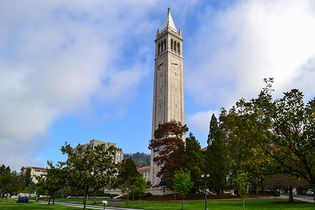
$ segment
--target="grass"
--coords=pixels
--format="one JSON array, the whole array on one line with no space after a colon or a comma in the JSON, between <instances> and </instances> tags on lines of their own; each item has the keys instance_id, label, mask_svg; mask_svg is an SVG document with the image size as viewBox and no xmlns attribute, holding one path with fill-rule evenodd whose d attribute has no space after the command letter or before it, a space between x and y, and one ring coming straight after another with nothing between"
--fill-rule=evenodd
<instances>
[{"instance_id":1,"label":"grass","mask_svg":"<svg viewBox=\"0 0 315 210\"><path fill-rule=\"evenodd\" d=\"M287 200L279 199L250 199L246 201L245 206L245 210L314 210L314 204L296 202L292 204L287 203ZM77 210L81 208L65 207L58 205L34 204L26 204L8 203L0 202L0 210L34 210L46 209L57 210ZM181 207L181 201L166 201L162 202L154 201L143 201L140 208L147 210L179 210ZM243 210L241 200L208 200L208 206L209 210ZM184 201L184 210L204 210L204 201L199 200L197 201ZM78 203L82 203L82 199L71 198L73 199L57 199L61 202ZM138 201L128 201L128 207L133 208L138 208ZM125 207L125 201L121 201L121 207ZM94 199L91 198L89 202L90 202ZM103 199L98 199L99 202Z\"/></svg>"},{"instance_id":2,"label":"grass","mask_svg":"<svg viewBox=\"0 0 315 210\"><path fill-rule=\"evenodd\" d=\"M314 210L314 204L303 203L297 202L292 204L288 204L287 200L277 199L251 199L246 201L245 206L245 210L298 210ZM242 200L208 200L208 210L243 210L242 205ZM141 203L141 208L147 210L179 210L181 207L181 202L179 201L155 202L157 201L146 201ZM204 201L184 201L184 210L204 210ZM128 207L133 208L138 208L139 206L138 201L129 201ZM126 207L125 202L121 202L121 207Z\"/></svg>"},{"instance_id":3,"label":"grass","mask_svg":"<svg viewBox=\"0 0 315 210\"><path fill-rule=\"evenodd\" d=\"M0 203L0 210L47 210L77 210L80 208L71 207L67 207L56 205L37 204L26 204L8 203Z\"/></svg>"}]
</instances>

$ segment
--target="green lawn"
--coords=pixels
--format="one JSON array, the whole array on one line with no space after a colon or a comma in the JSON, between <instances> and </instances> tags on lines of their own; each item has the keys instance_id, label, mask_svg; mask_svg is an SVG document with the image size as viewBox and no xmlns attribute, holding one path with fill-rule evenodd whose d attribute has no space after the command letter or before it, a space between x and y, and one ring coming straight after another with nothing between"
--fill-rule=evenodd
<instances>
[{"instance_id":1,"label":"green lawn","mask_svg":"<svg viewBox=\"0 0 315 210\"><path fill-rule=\"evenodd\" d=\"M246 200L245 205L245 210L268 210L272 209L276 210L313 210L315 209L313 204L304 203L300 203L288 204L287 200L275 199L252 199L250 200ZM208 200L208 210L242 210L242 200ZM181 201L173 202L169 201L165 202L154 202L146 201L141 204L141 208L148 210L179 210L181 207ZM184 210L204 210L204 201L184 201ZM128 207L135 208L139 207L138 201L131 201L128 203ZM121 207L125 207L125 202L121 202Z\"/></svg>"},{"instance_id":2,"label":"green lawn","mask_svg":"<svg viewBox=\"0 0 315 210\"><path fill-rule=\"evenodd\" d=\"M12 203L8 204L4 203L0 203L0 210L46 210L44 209L53 210L77 210L80 208L66 207L55 205L37 204L22 204Z\"/></svg>"},{"instance_id":3,"label":"green lawn","mask_svg":"<svg viewBox=\"0 0 315 210\"><path fill-rule=\"evenodd\" d=\"M287 200L275 199L251 199L245 201L245 210L313 210L315 209L313 204L303 203L298 203L288 204ZM0 202L0 210L34 210L46 209L57 210L76 210L80 208L65 207L57 205L31 204L26 204L6 203ZM208 205L208 210L242 210L242 200L209 200ZM180 210L181 205L181 201L169 201L165 202L149 201L142 202L141 208L147 210ZM200 200L198 201L184 201L184 210L204 210L204 201ZM128 201L128 207L133 208L138 208L138 201ZM81 199L64 199L58 201L69 201L74 202L81 201ZM125 203L123 200L121 203L121 207L125 207Z\"/></svg>"}]
</instances>

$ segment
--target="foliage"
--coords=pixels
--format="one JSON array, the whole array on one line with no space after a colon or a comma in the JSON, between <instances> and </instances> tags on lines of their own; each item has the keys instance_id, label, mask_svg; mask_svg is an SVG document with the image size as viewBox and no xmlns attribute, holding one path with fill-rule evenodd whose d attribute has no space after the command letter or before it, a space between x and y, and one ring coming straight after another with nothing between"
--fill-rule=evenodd
<instances>
[{"instance_id":1,"label":"foliage","mask_svg":"<svg viewBox=\"0 0 315 210\"><path fill-rule=\"evenodd\" d=\"M130 159L133 160L133 161L137 167L146 165L150 165L150 160L151 156L152 155L141 152L138 152L134 153L130 153L124 154L124 158L126 159Z\"/></svg>"},{"instance_id":2,"label":"foliage","mask_svg":"<svg viewBox=\"0 0 315 210\"><path fill-rule=\"evenodd\" d=\"M242 205L244 210L245 208L245 201L244 197L248 192L248 187L249 183L248 182L248 178L246 174L247 173L242 172L240 174L239 172L236 178L235 177L235 182L237 183L241 197L242 197L243 202Z\"/></svg>"},{"instance_id":3,"label":"foliage","mask_svg":"<svg viewBox=\"0 0 315 210\"><path fill-rule=\"evenodd\" d=\"M11 171L10 167L8 166L2 165L0 168L0 195L7 194L5 193L15 194L22 190L23 186L22 180L20 175L15 172L17 171Z\"/></svg>"},{"instance_id":4,"label":"foliage","mask_svg":"<svg viewBox=\"0 0 315 210\"><path fill-rule=\"evenodd\" d=\"M202 186L202 181L201 174L203 174L205 161L204 160L204 155L202 154L200 145L198 141L192 133L189 134L189 137L186 138L185 159L185 169L189 171L191 176L191 178L194 184L191 191L196 192L199 188L201 184Z\"/></svg>"},{"instance_id":5,"label":"foliage","mask_svg":"<svg viewBox=\"0 0 315 210\"><path fill-rule=\"evenodd\" d=\"M37 177L38 181L37 186L37 193L40 194L48 194L49 198L49 201L48 203L49 205L52 198L52 204L54 204L56 193L61 189L65 187L66 183L65 181L67 176L65 168L63 168L63 165L59 163L55 167L52 162L48 161L47 164L48 164L48 168L46 170L46 175L41 177Z\"/></svg>"},{"instance_id":6,"label":"foliage","mask_svg":"<svg viewBox=\"0 0 315 210\"><path fill-rule=\"evenodd\" d=\"M32 183L33 183L31 175L31 169L32 168L28 167L23 175L24 175L24 187L27 188L31 187Z\"/></svg>"},{"instance_id":7,"label":"foliage","mask_svg":"<svg viewBox=\"0 0 315 210\"><path fill-rule=\"evenodd\" d=\"M314 187L315 177L315 150L313 149L315 145L315 123L314 119L315 107L315 98L311 99L308 103L304 104L303 93L296 89L284 93L282 98L275 100L272 97L272 88L273 79L265 79L266 86L257 97L249 101L242 99L233 107L228 111L223 110L220 119L222 119L224 131L226 135L233 177L237 175L235 172L239 169L247 174L250 182L254 183L265 175L278 173L287 174L307 180L310 186Z\"/></svg>"},{"instance_id":8,"label":"foliage","mask_svg":"<svg viewBox=\"0 0 315 210\"><path fill-rule=\"evenodd\" d=\"M139 197L139 208L141 205L141 198L144 194L146 189L147 184L145 178L141 175L134 177L133 183L131 191L131 195L132 194Z\"/></svg>"},{"instance_id":9,"label":"foliage","mask_svg":"<svg viewBox=\"0 0 315 210\"><path fill-rule=\"evenodd\" d=\"M141 174L137 171L136 166L132 160L130 159L125 159L120 163L119 167L119 171L116 184L126 196L127 198L126 202L128 203L129 195L131 193L133 193L132 190L135 183L136 178L141 176Z\"/></svg>"},{"instance_id":10,"label":"foliage","mask_svg":"<svg viewBox=\"0 0 315 210\"><path fill-rule=\"evenodd\" d=\"M207 143L208 143L206 155L206 168L205 172L210 175L211 179L210 180L210 187L213 187L218 194L222 194L222 192L226 185L226 179L228 172L228 166L227 153L224 138L223 132L214 114L213 114L210 122L208 139Z\"/></svg>"},{"instance_id":11,"label":"foliage","mask_svg":"<svg viewBox=\"0 0 315 210\"><path fill-rule=\"evenodd\" d=\"M192 185L193 187L193 183L191 180L190 172L182 170L178 171L177 171L174 177L173 184L173 188L176 193L182 196L182 202L181 209L183 209L183 197L187 195L191 189Z\"/></svg>"},{"instance_id":12,"label":"foliage","mask_svg":"<svg viewBox=\"0 0 315 210\"><path fill-rule=\"evenodd\" d=\"M106 148L104 144L99 145L95 146L89 144L85 145L78 144L76 148L72 148L71 145L66 143L61 149L62 153L68 155L68 159L65 163L66 167L65 168L67 175L66 179L69 186L73 188L73 189L82 190L84 194L84 198L83 202L85 210L86 206L86 200L89 192L92 192L101 187L109 187L114 182L115 174L117 173L117 169L116 164L114 164L113 158L115 150L113 146Z\"/></svg>"},{"instance_id":13,"label":"foliage","mask_svg":"<svg viewBox=\"0 0 315 210\"><path fill-rule=\"evenodd\" d=\"M159 184L172 188L172 181L176 171L182 169L184 166L184 159L185 161L184 152L185 149L183 140L184 136L188 129L185 124L184 126L179 122L172 121L162 124L160 124L157 129L154 133L154 139L151 140L149 147L152 150L156 153L156 157L152 160L160 167L160 171L158 172L157 176L161 178L161 183Z\"/></svg>"}]
</instances>

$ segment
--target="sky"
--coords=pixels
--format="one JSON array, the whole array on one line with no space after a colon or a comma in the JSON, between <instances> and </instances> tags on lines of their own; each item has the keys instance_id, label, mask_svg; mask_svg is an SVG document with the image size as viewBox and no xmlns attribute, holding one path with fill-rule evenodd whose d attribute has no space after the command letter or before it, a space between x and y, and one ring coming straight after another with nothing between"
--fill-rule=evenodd
<instances>
[{"instance_id":1,"label":"sky","mask_svg":"<svg viewBox=\"0 0 315 210\"><path fill-rule=\"evenodd\" d=\"M121 1L109 0L44 0L1 0L0 6L0 164L8 165L17 170L24 166L46 166L46 160L57 162L65 159L59 149L67 142L73 146L86 143L93 139L103 140L115 143L126 153L137 152L149 153L148 144L151 136L153 97L154 41L157 29L162 29L169 6L176 26L182 30L184 41L183 45L185 81L185 116L187 125L192 133L196 136L202 146L206 145L210 118L213 113L218 114L221 107L229 108L240 98L250 99L257 96L264 84L263 78L274 77L275 97L295 87L304 92L306 101L315 96L315 4L314 0L193 0L189 1L171 0L125 0Z\"/></svg>"}]
</instances>

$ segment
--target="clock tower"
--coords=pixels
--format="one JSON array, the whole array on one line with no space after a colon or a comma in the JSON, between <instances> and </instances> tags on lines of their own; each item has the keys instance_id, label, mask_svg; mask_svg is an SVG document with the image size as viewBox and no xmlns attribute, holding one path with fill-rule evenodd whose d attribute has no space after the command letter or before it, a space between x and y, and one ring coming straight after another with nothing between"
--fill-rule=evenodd
<instances>
[{"instance_id":1,"label":"clock tower","mask_svg":"<svg viewBox=\"0 0 315 210\"><path fill-rule=\"evenodd\" d=\"M154 132L158 127L158 125L174 120L185 124L184 115L184 77L183 72L183 42L181 30L177 30L175 25L169 7L166 20L162 29L157 31L155 42L155 55L154 78L153 116L152 119L152 140L154 136ZM150 169L151 179L150 177L151 186L156 186L160 183L160 179L156 176L160 168L154 163L153 159L157 154L151 151L151 162Z\"/></svg>"}]
</instances>

